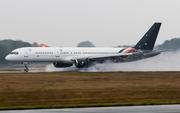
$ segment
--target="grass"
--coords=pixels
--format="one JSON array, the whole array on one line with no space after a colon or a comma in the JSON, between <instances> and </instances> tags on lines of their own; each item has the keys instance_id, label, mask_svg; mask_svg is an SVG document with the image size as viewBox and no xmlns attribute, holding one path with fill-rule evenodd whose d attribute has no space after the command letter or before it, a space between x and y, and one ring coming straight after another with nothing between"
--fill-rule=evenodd
<instances>
[{"instance_id":1,"label":"grass","mask_svg":"<svg viewBox=\"0 0 180 113\"><path fill-rule=\"evenodd\" d=\"M180 104L180 72L126 72L92 73L78 73L72 72L60 73L54 72L56 73L20 73L0 74L0 110L9 109L28 109L51 108L61 108L76 107L115 106L140 105L148 105L171 104Z\"/></svg>"}]
</instances>

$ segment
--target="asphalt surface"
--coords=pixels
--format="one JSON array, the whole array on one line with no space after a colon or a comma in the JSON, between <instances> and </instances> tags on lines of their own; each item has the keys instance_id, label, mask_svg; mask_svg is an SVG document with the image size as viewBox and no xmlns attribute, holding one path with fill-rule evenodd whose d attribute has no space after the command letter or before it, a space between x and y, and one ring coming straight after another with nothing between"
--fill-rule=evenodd
<instances>
[{"instance_id":1,"label":"asphalt surface","mask_svg":"<svg viewBox=\"0 0 180 113\"><path fill-rule=\"evenodd\" d=\"M26 73L22 70L0 70L0 73ZM29 73L38 72L46 72L45 69L31 69L30 68Z\"/></svg>"},{"instance_id":2,"label":"asphalt surface","mask_svg":"<svg viewBox=\"0 0 180 113\"><path fill-rule=\"evenodd\" d=\"M23 71L0 71L0 73L23 73Z\"/></svg>"},{"instance_id":3,"label":"asphalt surface","mask_svg":"<svg viewBox=\"0 0 180 113\"><path fill-rule=\"evenodd\" d=\"M180 113L180 105L155 105L157 106L153 105L155 106L136 106L120 107L105 107L89 108L77 108L61 109L52 109L36 110L20 110L4 111L0 111L0 113Z\"/></svg>"}]
</instances>

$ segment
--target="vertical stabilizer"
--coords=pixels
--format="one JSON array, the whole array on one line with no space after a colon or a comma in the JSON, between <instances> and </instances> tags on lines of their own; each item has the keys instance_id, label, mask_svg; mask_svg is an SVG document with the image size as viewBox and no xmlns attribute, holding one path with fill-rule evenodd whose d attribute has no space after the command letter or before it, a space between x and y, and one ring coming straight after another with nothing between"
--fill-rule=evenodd
<instances>
[{"instance_id":1,"label":"vertical stabilizer","mask_svg":"<svg viewBox=\"0 0 180 113\"><path fill-rule=\"evenodd\" d=\"M134 47L136 49L149 50L153 50L156 39L161 25L161 23L154 23L153 25L146 33L141 39Z\"/></svg>"}]
</instances>

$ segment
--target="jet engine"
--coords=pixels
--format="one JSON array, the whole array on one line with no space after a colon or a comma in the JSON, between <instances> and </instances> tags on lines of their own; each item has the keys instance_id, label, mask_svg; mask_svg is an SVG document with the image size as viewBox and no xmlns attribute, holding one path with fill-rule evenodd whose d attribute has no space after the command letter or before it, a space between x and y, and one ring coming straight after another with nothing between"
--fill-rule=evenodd
<instances>
[{"instance_id":1,"label":"jet engine","mask_svg":"<svg viewBox=\"0 0 180 113\"><path fill-rule=\"evenodd\" d=\"M53 62L53 64L55 67L60 68L69 67L73 65L73 62L68 63L70 62L66 63L62 62Z\"/></svg>"},{"instance_id":2,"label":"jet engine","mask_svg":"<svg viewBox=\"0 0 180 113\"><path fill-rule=\"evenodd\" d=\"M88 67L90 63L89 59L75 59L74 65L75 63L76 68L79 68Z\"/></svg>"}]
</instances>

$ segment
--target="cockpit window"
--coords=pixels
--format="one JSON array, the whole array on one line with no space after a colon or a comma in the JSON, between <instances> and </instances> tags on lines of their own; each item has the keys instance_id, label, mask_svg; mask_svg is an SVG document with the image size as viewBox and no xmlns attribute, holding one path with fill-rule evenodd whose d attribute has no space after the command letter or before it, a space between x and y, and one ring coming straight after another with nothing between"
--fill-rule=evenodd
<instances>
[{"instance_id":1,"label":"cockpit window","mask_svg":"<svg viewBox=\"0 0 180 113\"><path fill-rule=\"evenodd\" d=\"M20 53L16 52L12 52L9 54L15 54L16 55Z\"/></svg>"}]
</instances>

